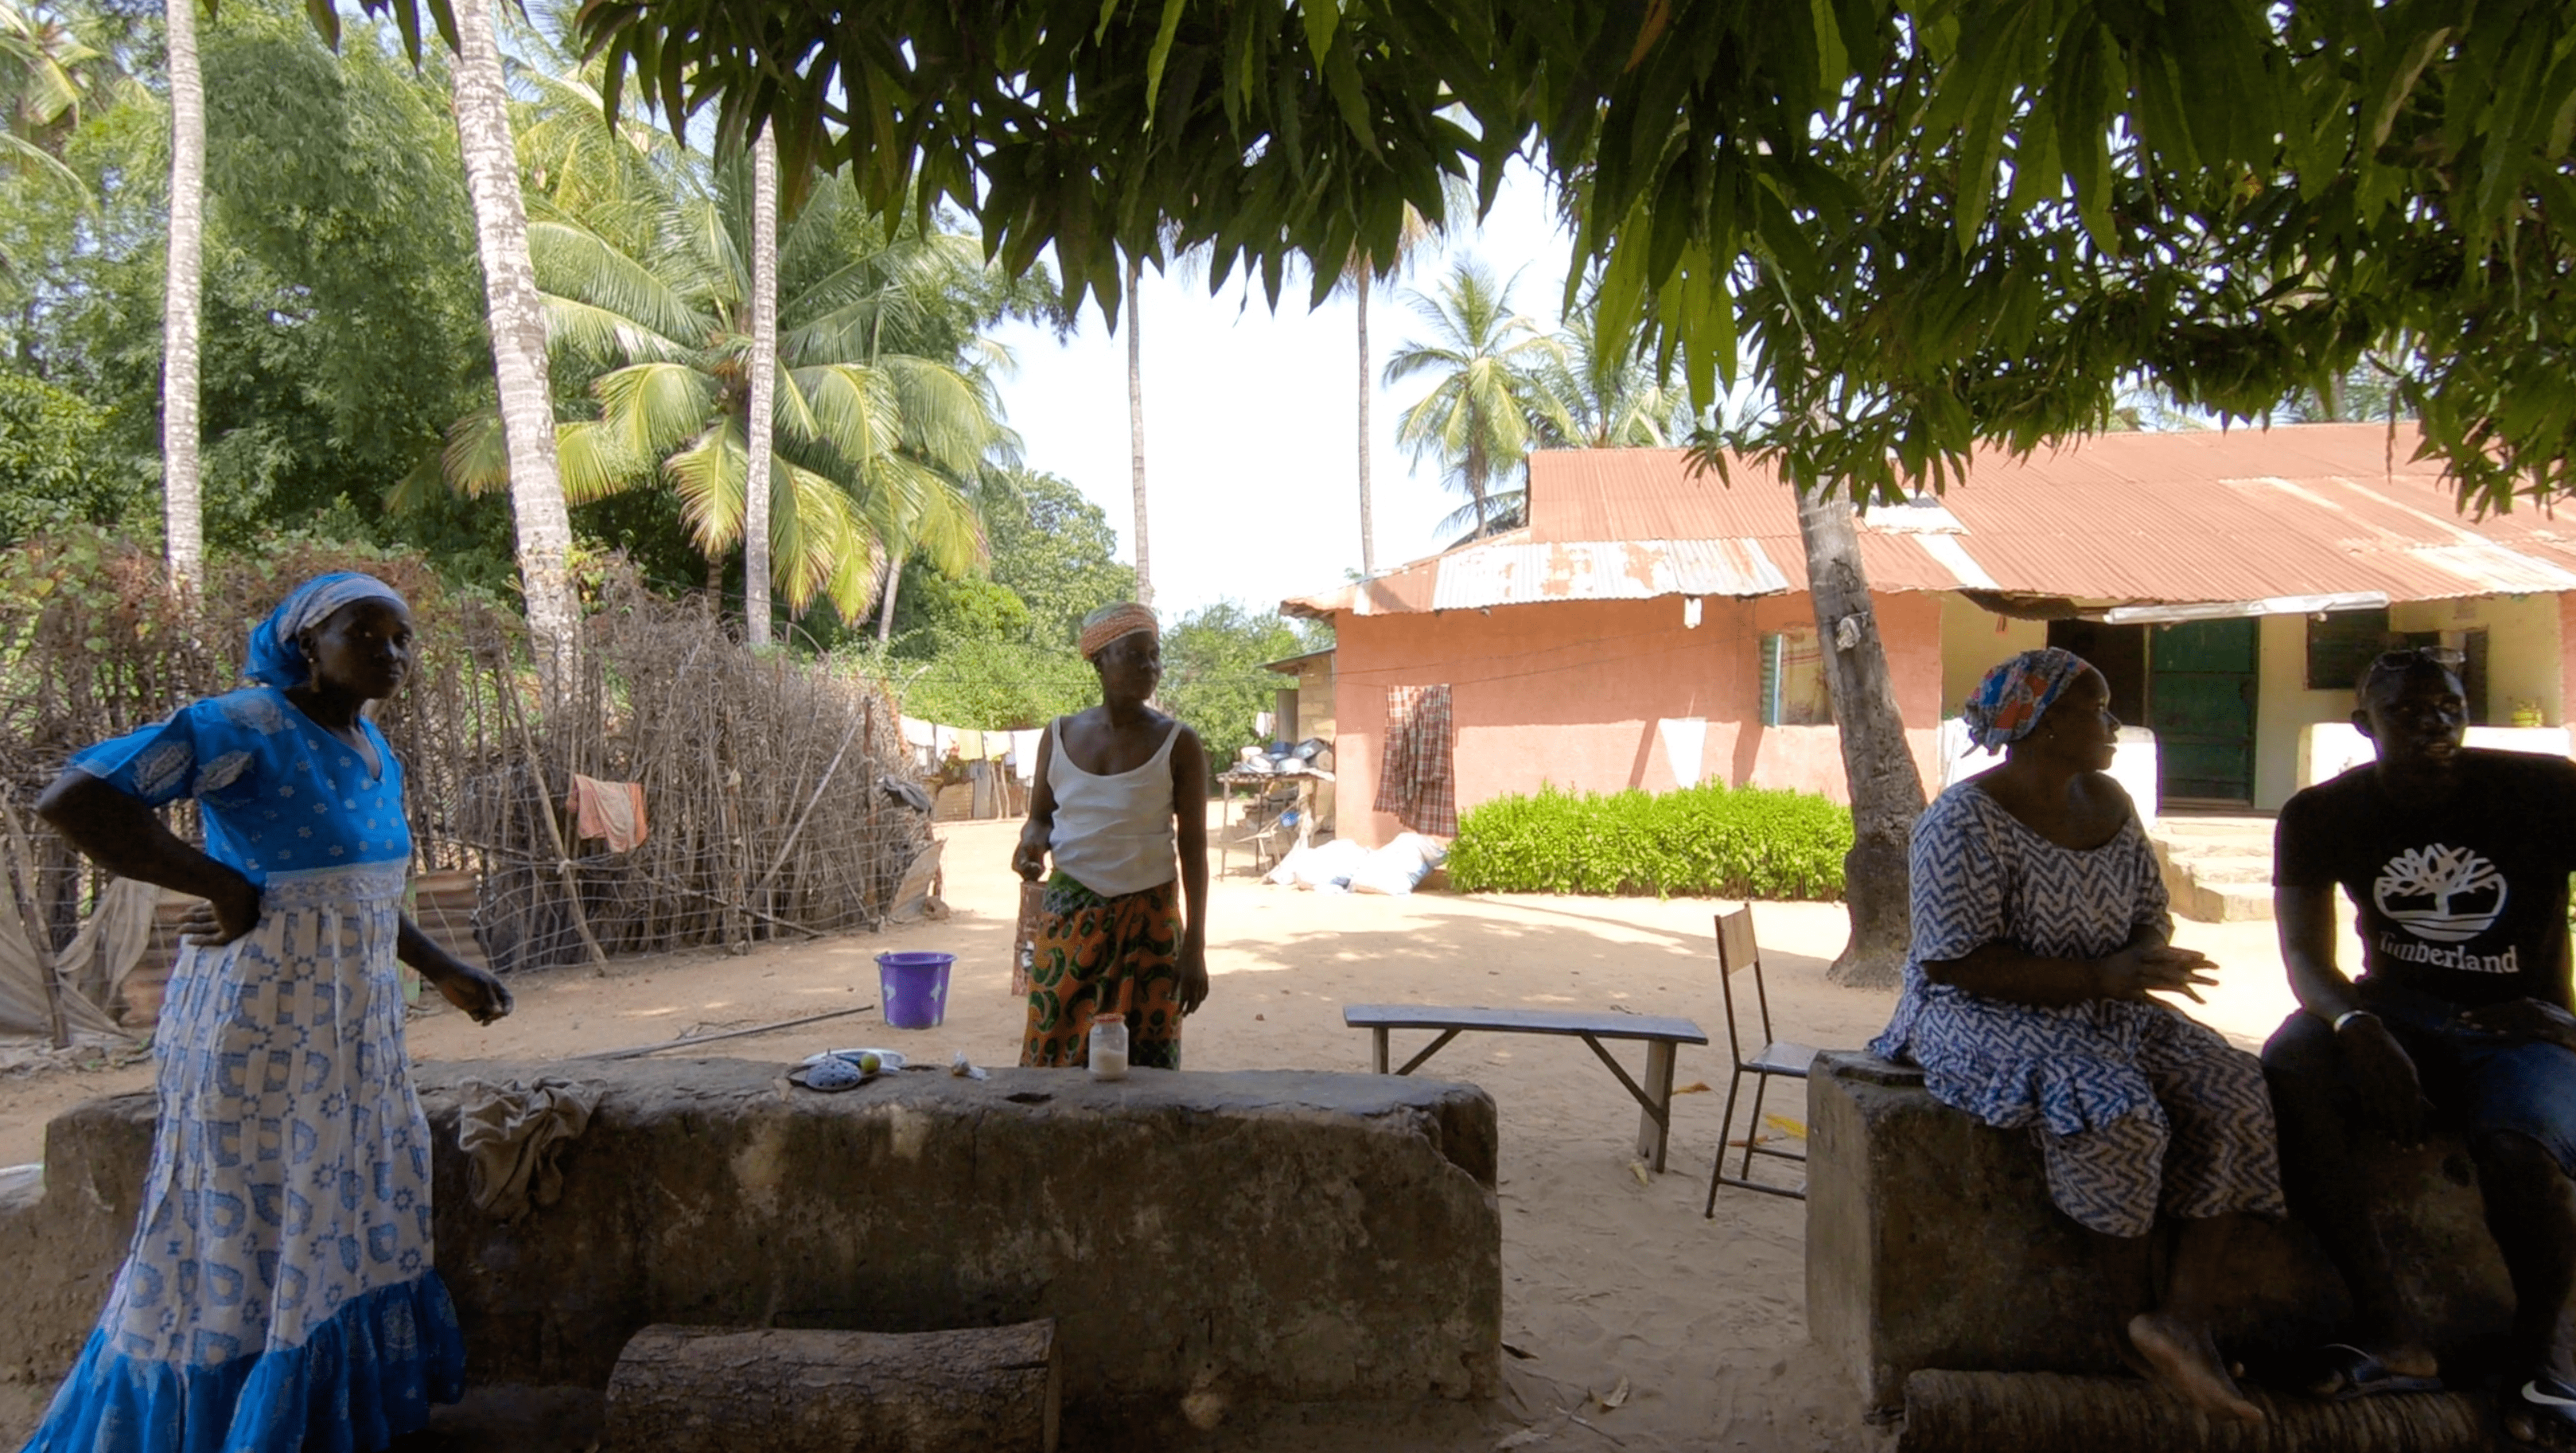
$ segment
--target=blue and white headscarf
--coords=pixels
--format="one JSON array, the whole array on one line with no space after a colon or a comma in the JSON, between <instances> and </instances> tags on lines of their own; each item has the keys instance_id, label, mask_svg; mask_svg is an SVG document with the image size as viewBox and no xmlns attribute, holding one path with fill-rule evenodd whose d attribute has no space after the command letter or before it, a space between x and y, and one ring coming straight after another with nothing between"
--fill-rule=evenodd
<instances>
[{"instance_id":1,"label":"blue and white headscarf","mask_svg":"<svg viewBox=\"0 0 2576 1453\"><path fill-rule=\"evenodd\" d=\"M377 599L408 608L401 594L371 575L355 572L335 572L318 576L297 587L252 633L244 676L280 691L304 684L312 674L298 638L302 632L354 602Z\"/></svg>"},{"instance_id":2,"label":"blue and white headscarf","mask_svg":"<svg viewBox=\"0 0 2576 1453\"><path fill-rule=\"evenodd\" d=\"M2082 657L2060 648L2049 647L2020 653L1989 670L1962 708L1972 742L1992 754L2032 733L2050 705L2091 666Z\"/></svg>"}]
</instances>

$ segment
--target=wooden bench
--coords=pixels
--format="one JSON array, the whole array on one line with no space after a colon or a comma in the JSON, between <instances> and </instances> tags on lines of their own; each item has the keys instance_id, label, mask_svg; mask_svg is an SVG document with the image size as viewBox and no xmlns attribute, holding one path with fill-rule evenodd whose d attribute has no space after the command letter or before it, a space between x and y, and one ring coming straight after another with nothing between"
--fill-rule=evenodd
<instances>
[{"instance_id":1,"label":"wooden bench","mask_svg":"<svg viewBox=\"0 0 2576 1453\"><path fill-rule=\"evenodd\" d=\"M1409 1074L1462 1032L1475 1031L1580 1037L1642 1107L1637 1153L1657 1174L1664 1170L1677 1045L1707 1045L1709 1037L1690 1019L1620 1013L1388 1004L1353 1004L1344 1007L1345 1026L1372 1030L1374 1071L1389 1073L1391 1029L1438 1030L1437 1037L1392 1073ZM1605 1040L1643 1040L1648 1047L1644 1083L1632 1078L1601 1042Z\"/></svg>"}]
</instances>

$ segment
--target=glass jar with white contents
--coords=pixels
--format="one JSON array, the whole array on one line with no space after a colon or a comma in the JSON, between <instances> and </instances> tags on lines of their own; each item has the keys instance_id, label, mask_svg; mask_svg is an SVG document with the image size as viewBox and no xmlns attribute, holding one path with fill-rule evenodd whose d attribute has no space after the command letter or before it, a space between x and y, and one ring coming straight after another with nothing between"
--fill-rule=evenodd
<instances>
[{"instance_id":1,"label":"glass jar with white contents","mask_svg":"<svg viewBox=\"0 0 2576 1453\"><path fill-rule=\"evenodd\" d=\"M1129 1067L1129 1033L1122 1014L1113 1012L1095 1016L1088 1035L1087 1060L1091 1077L1098 1080L1117 1080L1126 1078Z\"/></svg>"}]
</instances>

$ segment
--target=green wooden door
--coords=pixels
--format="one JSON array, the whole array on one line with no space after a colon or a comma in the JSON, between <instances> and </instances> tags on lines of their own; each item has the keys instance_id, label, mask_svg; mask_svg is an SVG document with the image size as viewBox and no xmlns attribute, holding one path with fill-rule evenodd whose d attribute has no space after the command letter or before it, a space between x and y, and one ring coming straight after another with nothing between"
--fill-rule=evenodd
<instances>
[{"instance_id":1,"label":"green wooden door","mask_svg":"<svg viewBox=\"0 0 2576 1453\"><path fill-rule=\"evenodd\" d=\"M2258 621L2243 619L2185 623L2155 628L2151 638L2147 724L2157 737L2161 796L2165 801L2194 800L2240 803L2251 801L2258 671Z\"/></svg>"}]
</instances>

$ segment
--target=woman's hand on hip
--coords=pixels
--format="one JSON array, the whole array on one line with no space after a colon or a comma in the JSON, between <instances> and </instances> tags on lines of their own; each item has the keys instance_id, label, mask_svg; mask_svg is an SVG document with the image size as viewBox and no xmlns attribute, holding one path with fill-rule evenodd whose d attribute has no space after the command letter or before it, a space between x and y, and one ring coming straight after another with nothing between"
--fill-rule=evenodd
<instances>
[{"instance_id":1,"label":"woman's hand on hip","mask_svg":"<svg viewBox=\"0 0 2576 1453\"><path fill-rule=\"evenodd\" d=\"M2195 989L2217 983L2209 971L2217 967L2200 952L2163 944L2143 944L2121 950L2094 963L2098 998L2152 1003L2151 995L2158 992L2179 992L2196 1003L2205 1003Z\"/></svg>"},{"instance_id":2,"label":"woman's hand on hip","mask_svg":"<svg viewBox=\"0 0 2576 1453\"><path fill-rule=\"evenodd\" d=\"M236 871L226 870L230 880L206 899L190 907L177 928L180 939L208 948L225 946L245 936L256 927L260 917L261 891Z\"/></svg>"}]
</instances>

